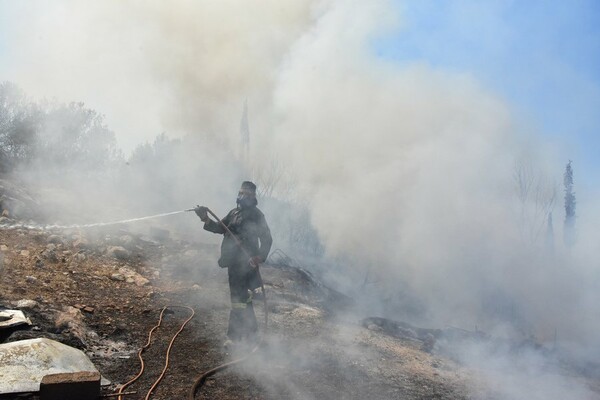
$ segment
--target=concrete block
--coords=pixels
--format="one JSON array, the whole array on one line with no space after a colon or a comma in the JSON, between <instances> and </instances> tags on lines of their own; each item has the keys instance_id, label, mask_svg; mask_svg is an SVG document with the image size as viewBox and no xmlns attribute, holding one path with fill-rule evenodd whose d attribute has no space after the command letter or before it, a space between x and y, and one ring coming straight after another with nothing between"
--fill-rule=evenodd
<instances>
[{"instance_id":1,"label":"concrete block","mask_svg":"<svg viewBox=\"0 0 600 400\"><path fill-rule=\"evenodd\" d=\"M99 372L83 371L82 372L50 374L43 377L40 386L40 400L87 400L98 399L100 395L100 383L101 377Z\"/></svg>"}]
</instances>

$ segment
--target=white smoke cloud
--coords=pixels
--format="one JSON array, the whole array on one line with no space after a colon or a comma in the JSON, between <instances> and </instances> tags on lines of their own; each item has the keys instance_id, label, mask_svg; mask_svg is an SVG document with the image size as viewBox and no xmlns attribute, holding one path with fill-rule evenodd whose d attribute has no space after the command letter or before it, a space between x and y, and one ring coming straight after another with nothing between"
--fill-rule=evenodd
<instances>
[{"instance_id":1,"label":"white smoke cloud","mask_svg":"<svg viewBox=\"0 0 600 400\"><path fill-rule=\"evenodd\" d=\"M314 10L310 1L295 2L284 5L277 1L267 0L255 2L198 2L182 0L164 4L133 1L112 1L84 4L74 1L66 0L50 4L34 1L4 6L9 24L6 29L11 39L7 44L7 64L0 70L5 78L15 81L29 93L36 96L55 97L62 101L84 101L90 106L106 113L108 124L119 133L119 143L129 151L142 140L150 140L163 131L175 136L191 133L220 137L226 143L236 132L244 98L249 98L254 110L265 108L276 70L288 46L306 27L318 10ZM28 24L20 23L26 17Z\"/></svg>"}]
</instances>

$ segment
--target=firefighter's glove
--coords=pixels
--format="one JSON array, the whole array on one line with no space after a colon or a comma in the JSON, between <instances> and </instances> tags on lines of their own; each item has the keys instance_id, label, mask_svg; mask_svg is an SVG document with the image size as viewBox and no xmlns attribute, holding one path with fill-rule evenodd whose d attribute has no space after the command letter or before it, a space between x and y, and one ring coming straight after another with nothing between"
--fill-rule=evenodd
<instances>
[{"instance_id":1,"label":"firefighter's glove","mask_svg":"<svg viewBox=\"0 0 600 400\"><path fill-rule=\"evenodd\" d=\"M262 258L259 256L254 256L249 259L249 265L254 268L257 268L262 262Z\"/></svg>"},{"instance_id":2,"label":"firefighter's glove","mask_svg":"<svg viewBox=\"0 0 600 400\"><path fill-rule=\"evenodd\" d=\"M206 207L197 205L194 209L194 210L196 214L203 222L207 222L208 220L208 208Z\"/></svg>"}]
</instances>

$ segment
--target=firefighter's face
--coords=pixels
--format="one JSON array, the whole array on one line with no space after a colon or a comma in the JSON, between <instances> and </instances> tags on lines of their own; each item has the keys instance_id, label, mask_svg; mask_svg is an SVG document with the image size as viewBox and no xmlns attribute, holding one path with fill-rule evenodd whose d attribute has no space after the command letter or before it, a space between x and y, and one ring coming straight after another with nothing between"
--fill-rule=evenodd
<instances>
[{"instance_id":1,"label":"firefighter's face","mask_svg":"<svg viewBox=\"0 0 600 400\"><path fill-rule=\"evenodd\" d=\"M244 189L240 189L240 190L237 197L236 203L242 207L245 207L250 206L255 204L256 198L254 193L248 190Z\"/></svg>"}]
</instances>

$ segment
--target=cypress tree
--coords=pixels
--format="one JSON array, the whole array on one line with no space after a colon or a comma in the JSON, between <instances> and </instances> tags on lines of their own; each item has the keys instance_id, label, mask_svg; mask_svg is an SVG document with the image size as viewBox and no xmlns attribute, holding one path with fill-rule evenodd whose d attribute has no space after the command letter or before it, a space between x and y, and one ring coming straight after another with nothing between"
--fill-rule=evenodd
<instances>
[{"instance_id":1,"label":"cypress tree","mask_svg":"<svg viewBox=\"0 0 600 400\"><path fill-rule=\"evenodd\" d=\"M565 216L563 238L566 246L571 247L575 242L575 230L576 208L576 201L575 194L573 190L573 177L572 162L570 159L566 166L564 176L565 198L564 196L565 204Z\"/></svg>"}]
</instances>

